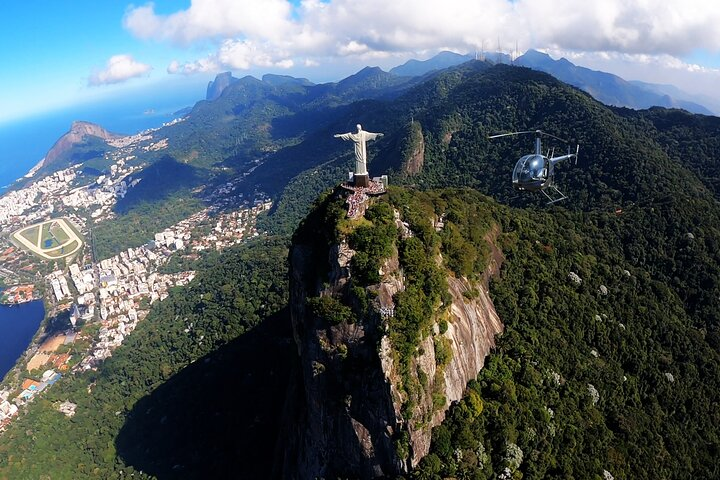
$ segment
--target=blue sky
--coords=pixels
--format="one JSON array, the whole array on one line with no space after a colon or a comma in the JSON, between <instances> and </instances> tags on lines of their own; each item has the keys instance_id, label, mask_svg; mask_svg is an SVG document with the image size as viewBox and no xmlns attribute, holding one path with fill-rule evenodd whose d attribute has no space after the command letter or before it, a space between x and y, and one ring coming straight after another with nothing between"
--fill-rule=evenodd
<instances>
[{"instance_id":1,"label":"blue sky","mask_svg":"<svg viewBox=\"0 0 720 480\"><path fill-rule=\"evenodd\" d=\"M0 65L0 122L111 96L135 95L150 88L196 88L201 99L206 82L220 71L232 70L237 75L271 72L305 76L317 82L338 79L370 64L388 68L412 58L426 58L444 49L470 53L482 45L496 45L499 35L507 52L518 42L520 51L536 47L556 57L564 56L575 63L619 74L625 78L677 85L688 91L718 96L715 92L720 76L720 6L715 2L699 0L606 0L602 2L576 2L572 0L381 0L190 0L131 4L123 1L48 0L27 2L7 1L0 8Z\"/></svg>"},{"instance_id":2,"label":"blue sky","mask_svg":"<svg viewBox=\"0 0 720 480\"><path fill-rule=\"evenodd\" d=\"M88 86L88 80L94 70L102 68L112 54L130 53L144 63L162 65L167 57L172 56L174 47L162 44L151 45L135 38L123 28L122 21L127 5L122 2L102 2L85 0L38 2L41 6L29 6L30 2L6 2L0 9L0 63L3 67L3 74L0 78L0 120L88 101L111 94L129 85L119 85L102 88ZM167 77L163 72L151 72L146 81ZM157 2L158 7L172 2Z\"/></svg>"}]
</instances>

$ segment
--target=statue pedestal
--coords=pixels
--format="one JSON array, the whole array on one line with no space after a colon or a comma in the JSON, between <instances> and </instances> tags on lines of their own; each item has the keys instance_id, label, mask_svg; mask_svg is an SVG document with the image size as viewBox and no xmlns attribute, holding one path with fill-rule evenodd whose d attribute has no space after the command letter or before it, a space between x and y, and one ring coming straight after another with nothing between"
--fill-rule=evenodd
<instances>
[{"instance_id":1,"label":"statue pedestal","mask_svg":"<svg viewBox=\"0 0 720 480\"><path fill-rule=\"evenodd\" d=\"M361 175L356 175L358 174L354 175L354 186L357 187L368 187L370 184L369 174Z\"/></svg>"}]
</instances>

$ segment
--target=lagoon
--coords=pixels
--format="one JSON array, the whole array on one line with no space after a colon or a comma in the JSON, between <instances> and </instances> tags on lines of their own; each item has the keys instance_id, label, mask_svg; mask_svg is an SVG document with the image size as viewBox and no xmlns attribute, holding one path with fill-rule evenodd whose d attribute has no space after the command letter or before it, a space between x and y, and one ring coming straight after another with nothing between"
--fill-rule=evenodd
<instances>
[{"instance_id":1,"label":"lagoon","mask_svg":"<svg viewBox=\"0 0 720 480\"><path fill-rule=\"evenodd\" d=\"M0 379L4 378L8 371L14 366L18 359L27 348L45 316L44 306L42 300L37 300L19 305L0 305Z\"/></svg>"}]
</instances>

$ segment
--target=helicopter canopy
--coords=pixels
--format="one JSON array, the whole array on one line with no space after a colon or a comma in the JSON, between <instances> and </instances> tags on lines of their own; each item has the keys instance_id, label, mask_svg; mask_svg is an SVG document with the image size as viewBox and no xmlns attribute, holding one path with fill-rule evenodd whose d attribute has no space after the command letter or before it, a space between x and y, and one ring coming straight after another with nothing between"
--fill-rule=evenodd
<instances>
[{"instance_id":1,"label":"helicopter canopy","mask_svg":"<svg viewBox=\"0 0 720 480\"><path fill-rule=\"evenodd\" d=\"M512 181L514 186L529 189L541 187L548 177L548 161L544 156L536 154L522 156L516 164L512 176Z\"/></svg>"}]
</instances>

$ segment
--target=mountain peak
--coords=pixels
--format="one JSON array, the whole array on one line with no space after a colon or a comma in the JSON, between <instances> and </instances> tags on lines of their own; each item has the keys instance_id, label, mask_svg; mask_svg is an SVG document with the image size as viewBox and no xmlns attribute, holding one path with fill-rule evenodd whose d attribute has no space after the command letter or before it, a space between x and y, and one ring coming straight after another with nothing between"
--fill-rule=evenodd
<instances>
[{"instance_id":1,"label":"mountain peak","mask_svg":"<svg viewBox=\"0 0 720 480\"><path fill-rule=\"evenodd\" d=\"M266 74L262 76L262 81L270 84L276 86L286 84L294 84L304 86L312 86L315 84L306 78L298 78L287 75L270 74Z\"/></svg>"},{"instance_id":2,"label":"mountain peak","mask_svg":"<svg viewBox=\"0 0 720 480\"><path fill-rule=\"evenodd\" d=\"M238 79L232 76L232 72L228 71L217 74L214 80L208 83L207 91L206 96L206 100L211 101L217 99L228 86L238 81Z\"/></svg>"},{"instance_id":3,"label":"mountain peak","mask_svg":"<svg viewBox=\"0 0 720 480\"><path fill-rule=\"evenodd\" d=\"M551 59L551 57L547 53L532 49L528 49L523 56L523 57L532 58L542 58Z\"/></svg>"},{"instance_id":4,"label":"mountain peak","mask_svg":"<svg viewBox=\"0 0 720 480\"><path fill-rule=\"evenodd\" d=\"M379 67L375 66L366 66L355 74L354 77L359 78L386 73L387 73Z\"/></svg>"},{"instance_id":5,"label":"mountain peak","mask_svg":"<svg viewBox=\"0 0 720 480\"><path fill-rule=\"evenodd\" d=\"M59 139L56 142L46 155L42 163L42 167L52 164L62 157L76 145L82 143L89 137L96 137L103 140L107 140L120 137L121 135L115 134L108 131L99 125L85 121L74 121L69 131Z\"/></svg>"},{"instance_id":6,"label":"mountain peak","mask_svg":"<svg viewBox=\"0 0 720 480\"><path fill-rule=\"evenodd\" d=\"M69 133L84 133L88 135L96 136L104 138L110 138L118 135L116 135L109 132L99 125L88 121L77 120L72 122L71 127Z\"/></svg>"},{"instance_id":7,"label":"mountain peak","mask_svg":"<svg viewBox=\"0 0 720 480\"><path fill-rule=\"evenodd\" d=\"M376 79L381 79L395 76L376 66L374 67L367 66L356 73L338 82L338 85L345 87L358 85L371 80L376 81Z\"/></svg>"},{"instance_id":8,"label":"mountain peak","mask_svg":"<svg viewBox=\"0 0 720 480\"><path fill-rule=\"evenodd\" d=\"M412 59L399 66L392 68L389 73L401 76L421 76L432 71L448 68L471 60L473 57L449 51L442 51L432 57L424 61Z\"/></svg>"}]
</instances>

